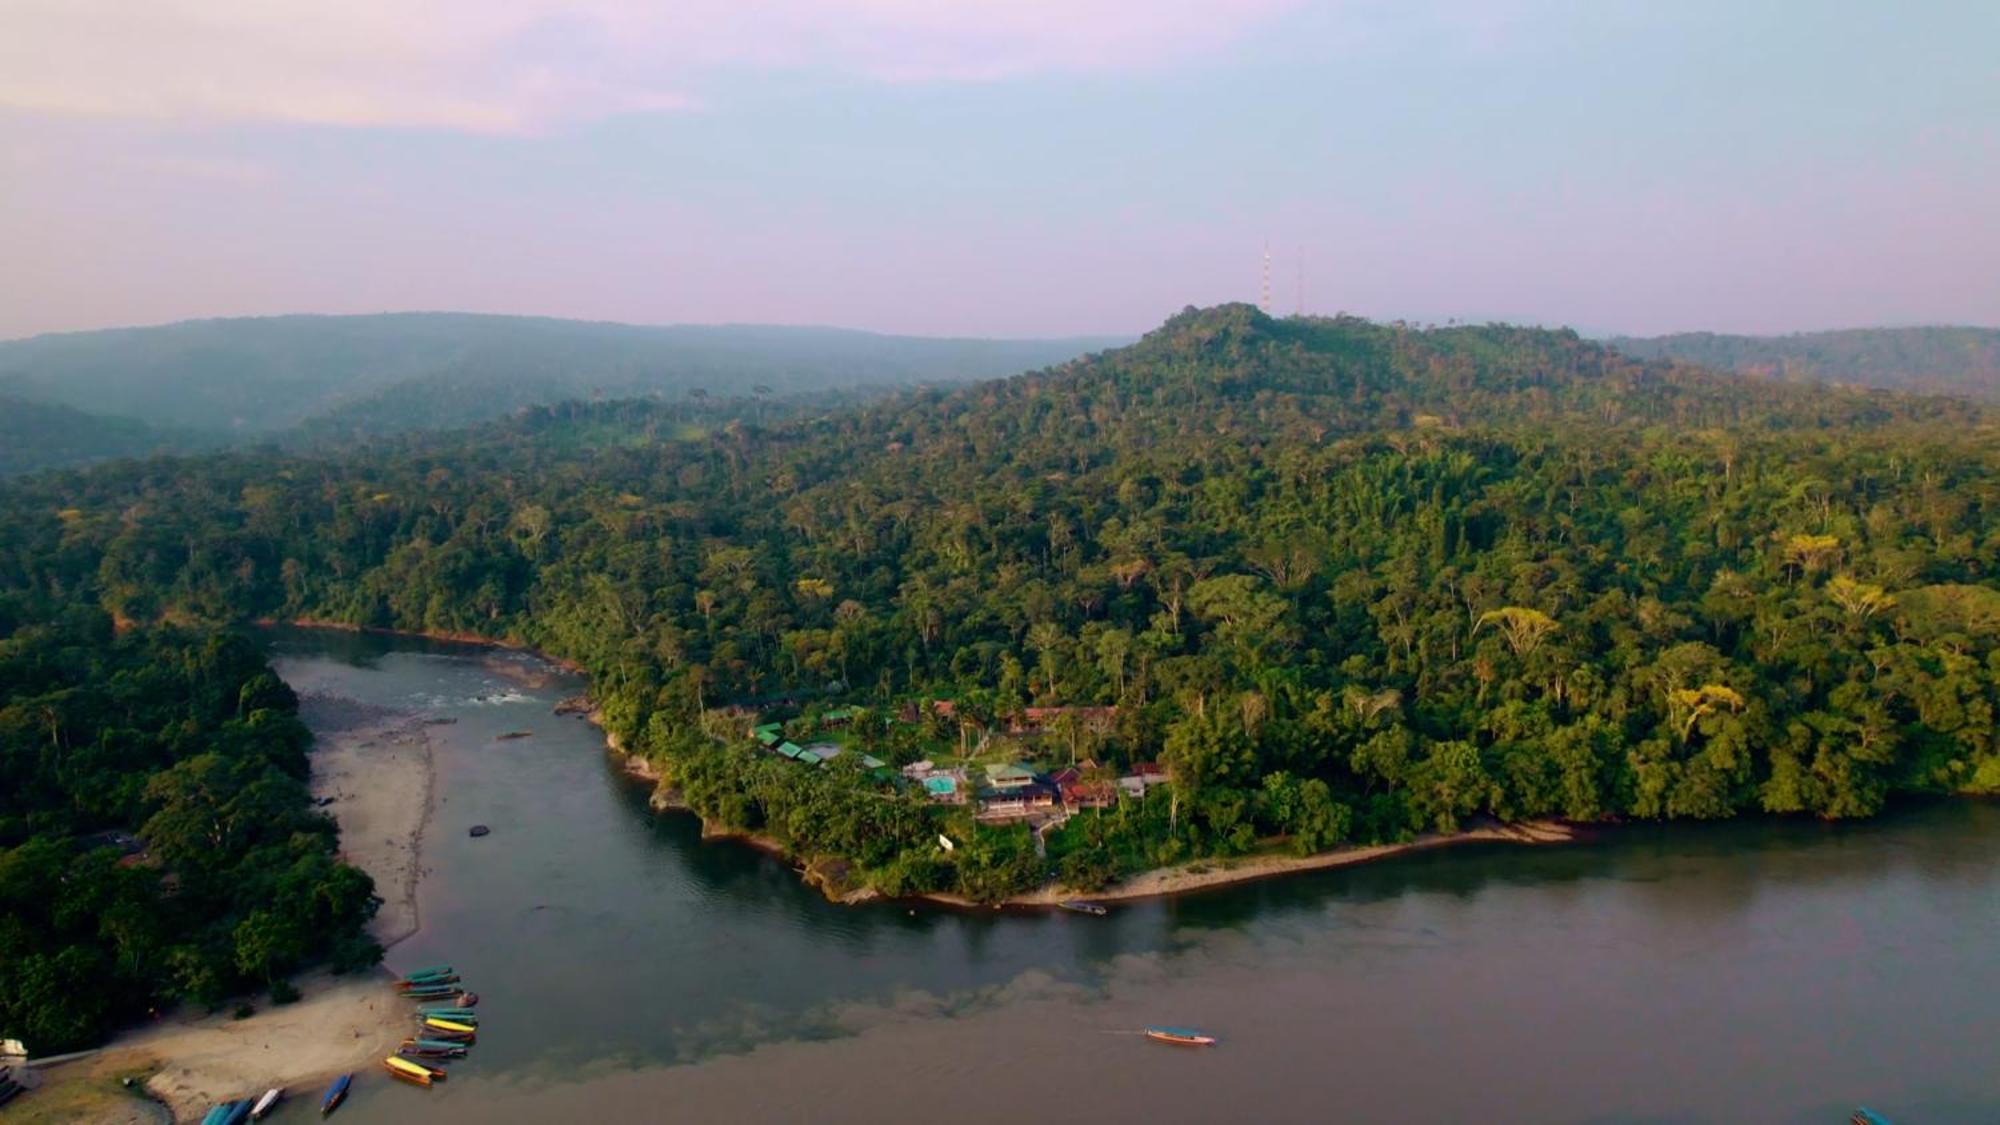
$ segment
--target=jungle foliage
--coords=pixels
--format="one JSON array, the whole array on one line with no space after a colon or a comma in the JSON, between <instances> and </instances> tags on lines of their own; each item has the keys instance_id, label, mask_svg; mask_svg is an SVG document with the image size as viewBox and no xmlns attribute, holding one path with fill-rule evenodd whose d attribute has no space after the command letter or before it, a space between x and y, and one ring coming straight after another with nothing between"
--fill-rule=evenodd
<instances>
[{"instance_id":1,"label":"jungle foliage","mask_svg":"<svg viewBox=\"0 0 2000 1125\"><path fill-rule=\"evenodd\" d=\"M99 605L127 620L301 618L510 638L583 663L614 733L660 760L704 816L773 835L803 854L843 854L885 890L948 889L993 899L1058 872L1081 886L1164 861L1240 852L1278 838L1300 850L1456 828L1471 818L1721 818L1747 812L1866 817L1896 793L1999 792L2000 450L1990 414L1954 400L1765 382L1612 352L1569 333L1494 326L1424 330L1345 319L1271 319L1244 305L1184 312L1134 346L1033 374L778 421L677 427L673 405L625 403L543 409L497 427L347 457L251 452L44 475L7 488L0 534L0 583L43 599ZM986 830L834 767L811 772L710 736L718 704L768 698L899 703L948 696L975 737L1029 704L1118 704L1117 728L1085 748L1106 766L1159 759L1173 783L1057 832L1041 862L1021 830ZM947 855L934 844L940 824L967 844Z\"/></svg>"},{"instance_id":2,"label":"jungle foliage","mask_svg":"<svg viewBox=\"0 0 2000 1125\"><path fill-rule=\"evenodd\" d=\"M179 1000L212 1006L231 993L281 984L284 974L324 958L348 968L375 963L381 951L360 929L376 908L368 875L337 860L334 823L311 806L305 783L310 736L297 719L295 695L273 673L255 645L241 636L158 627L113 632L109 616L94 607L38 608L18 596L0 596L0 989L0 1027L42 1055L90 1045L117 1025Z\"/></svg>"}]
</instances>

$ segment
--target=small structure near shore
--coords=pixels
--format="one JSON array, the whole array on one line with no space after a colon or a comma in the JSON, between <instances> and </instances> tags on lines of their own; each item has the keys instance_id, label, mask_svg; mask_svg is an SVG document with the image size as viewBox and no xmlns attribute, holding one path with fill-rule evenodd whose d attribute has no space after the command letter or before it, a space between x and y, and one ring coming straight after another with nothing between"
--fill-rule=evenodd
<instances>
[{"instance_id":1,"label":"small structure near shore","mask_svg":"<svg viewBox=\"0 0 2000 1125\"><path fill-rule=\"evenodd\" d=\"M491 830L487 825L479 824L471 827L469 831L469 836L476 838L484 837L490 834Z\"/></svg>"}]
</instances>

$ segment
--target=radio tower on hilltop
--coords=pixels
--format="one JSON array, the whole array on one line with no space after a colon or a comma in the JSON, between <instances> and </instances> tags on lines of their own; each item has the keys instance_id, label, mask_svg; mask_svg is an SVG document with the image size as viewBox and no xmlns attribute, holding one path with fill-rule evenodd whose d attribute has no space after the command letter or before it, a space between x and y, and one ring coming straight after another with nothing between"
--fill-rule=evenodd
<instances>
[{"instance_id":1,"label":"radio tower on hilltop","mask_svg":"<svg viewBox=\"0 0 2000 1125\"><path fill-rule=\"evenodd\" d=\"M1266 239L1263 246L1261 288L1259 307L1266 315L1270 315L1272 308L1271 261L1271 256L1268 239Z\"/></svg>"}]
</instances>

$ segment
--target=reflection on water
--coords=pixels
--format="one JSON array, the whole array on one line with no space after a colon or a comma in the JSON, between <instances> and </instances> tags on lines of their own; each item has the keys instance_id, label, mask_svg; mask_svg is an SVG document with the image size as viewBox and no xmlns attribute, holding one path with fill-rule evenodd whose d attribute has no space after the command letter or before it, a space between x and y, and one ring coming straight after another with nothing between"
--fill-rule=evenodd
<instances>
[{"instance_id":1,"label":"reflection on water","mask_svg":"<svg viewBox=\"0 0 2000 1125\"><path fill-rule=\"evenodd\" d=\"M444 1112L507 1122L603 1114L683 1120L1046 1120L1657 1121L1839 1121L1861 1100L1909 1122L2000 1122L2000 1088L1989 1075L2000 967L1991 947L2000 927L2000 808L1965 801L1912 808L1867 825L1767 824L1605 830L1594 843L1565 848L1463 847L1122 909L1107 917L828 905L782 865L739 846L702 843L692 818L650 814L643 789L612 767L593 728L549 711L581 684L525 656L354 636L282 633L273 646L293 686L456 719L434 729L441 803L425 844L424 931L392 952L391 967L451 960L486 998L480 1045L447 1086L426 1092L368 1083L354 1098L357 1119L418 1122ZM1223 1048L1191 1053L1148 1045L1130 1032L1148 1022L1192 1022L1223 1034ZM463 829L477 821L495 832L475 841Z\"/></svg>"}]
</instances>

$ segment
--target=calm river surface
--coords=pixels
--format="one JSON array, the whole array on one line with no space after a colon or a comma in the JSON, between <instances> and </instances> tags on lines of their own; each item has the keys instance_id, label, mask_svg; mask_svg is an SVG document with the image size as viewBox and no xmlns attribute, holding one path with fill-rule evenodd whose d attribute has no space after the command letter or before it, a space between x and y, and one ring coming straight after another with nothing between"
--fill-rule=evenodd
<instances>
[{"instance_id":1,"label":"calm river surface","mask_svg":"<svg viewBox=\"0 0 2000 1125\"><path fill-rule=\"evenodd\" d=\"M736 845L701 843L692 818L648 812L645 789L615 769L595 728L550 709L583 685L528 656L411 641L289 631L269 635L279 670L300 693L320 692L456 720L433 728L440 801L423 845L422 932L390 951L392 969L450 961L483 996L479 1045L445 1085L422 1092L364 1073L342 1120L357 1122L610 1120L883 1122L887 1121L1828 1122L1865 1102L1900 1124L2000 1122L2000 806L1961 801L1912 809L1866 825L1760 824L1608 831L1597 842L1558 848L1468 847L1118 909L1108 918L828 905L781 864ZM1213 1051L1164 1048L1131 1034L1146 1022L1197 1025L1225 1038Z\"/></svg>"}]
</instances>

